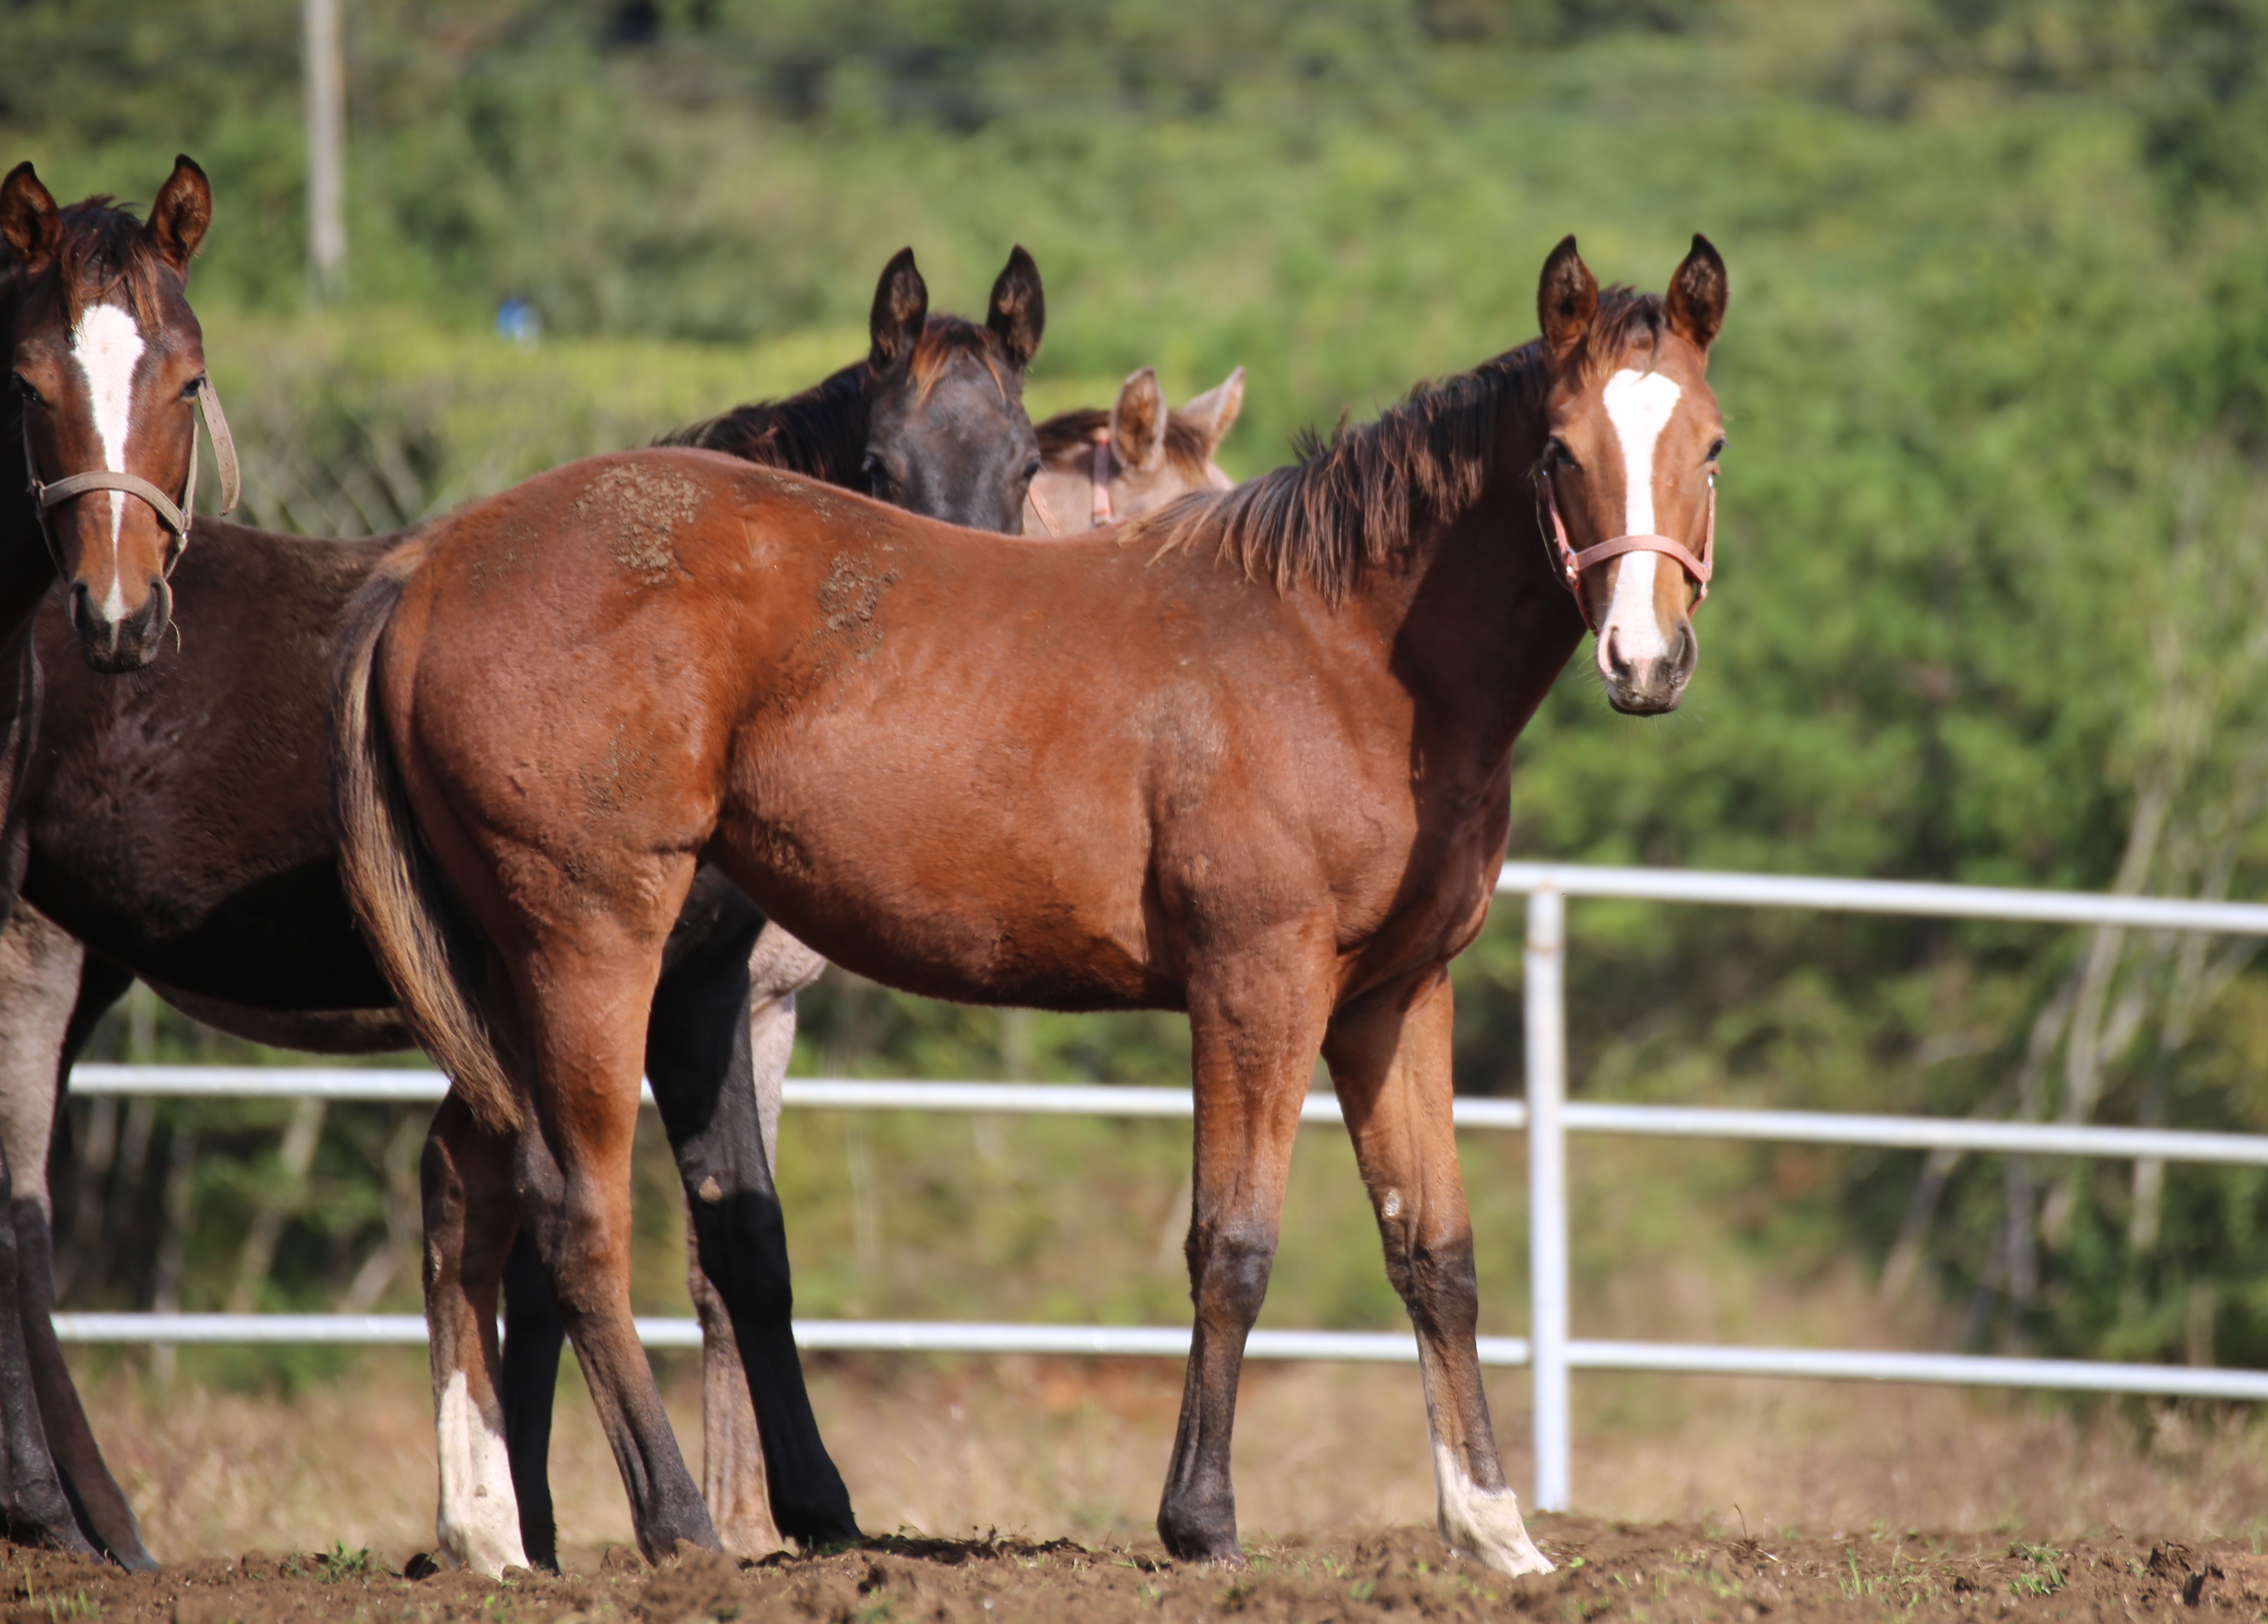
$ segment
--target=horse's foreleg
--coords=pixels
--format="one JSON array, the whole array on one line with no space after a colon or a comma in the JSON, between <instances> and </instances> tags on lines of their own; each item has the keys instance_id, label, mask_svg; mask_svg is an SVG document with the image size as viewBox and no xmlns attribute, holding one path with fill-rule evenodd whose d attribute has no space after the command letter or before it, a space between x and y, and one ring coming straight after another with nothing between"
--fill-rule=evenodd
<instances>
[{"instance_id":1,"label":"horse's foreleg","mask_svg":"<svg viewBox=\"0 0 2268 1624\"><path fill-rule=\"evenodd\" d=\"M719 1549L715 1526L684 1462L631 1316L630 1300L632 1150L638 1109L637 1080L660 944L616 941L602 946L583 942L536 952L519 969L520 1003L538 1118L519 1135L515 1172L522 1217L532 1226L555 1296L628 1492L640 1550L652 1562L671 1555L681 1540Z\"/></svg>"},{"instance_id":2,"label":"horse's foreleg","mask_svg":"<svg viewBox=\"0 0 2268 1624\"><path fill-rule=\"evenodd\" d=\"M84 955L77 943L26 906L18 906L0 933L0 1194L8 1219L0 1228L0 1460L6 1473L0 1492L0 1532L23 1543L94 1554L87 1534L51 1443L45 1411L55 1408L58 1437L68 1436L73 1418L91 1450L93 1444L48 1324L52 1291L45 1250L48 1241L46 1166L59 1092L60 1062ZM131 1552L149 1565L135 1530ZM133 1519L121 1495L124 1526L132 1531ZM97 1450L92 1457L104 1481L109 1481ZM68 1409L48 1400L68 1394ZM32 1333L46 1332L44 1350Z\"/></svg>"},{"instance_id":3,"label":"horse's foreleg","mask_svg":"<svg viewBox=\"0 0 2268 1624\"><path fill-rule=\"evenodd\" d=\"M1231 1468L1233 1424L1244 1345L1263 1304L1278 1240L1283 1197L1301 1106L1326 1012L1321 1005L1321 977L1304 977L1305 957L1289 953L1255 960L1192 987L1190 1003L1195 1099L1193 1213L1186 1246L1196 1313L1178 1429L1157 1523L1162 1540L1175 1558L1241 1566Z\"/></svg>"},{"instance_id":4,"label":"horse's foreleg","mask_svg":"<svg viewBox=\"0 0 2268 1624\"><path fill-rule=\"evenodd\" d=\"M20 1314L27 1356L48 1444L87 1536L129 1571L152 1571L158 1564L145 1545L133 1507L103 1459L55 1332L53 1209L48 1181L52 1129L71 1067L95 1025L131 984L129 974L107 961L89 958L77 940L24 904L19 904L0 950L9 1036L0 1042L0 1112L16 1179L13 1206L18 1247ZM38 1069L45 1066L48 1106L43 1118L38 1108Z\"/></svg>"},{"instance_id":5,"label":"horse's foreleg","mask_svg":"<svg viewBox=\"0 0 2268 1624\"><path fill-rule=\"evenodd\" d=\"M1445 1541L1511 1575L1549 1572L1552 1566L1530 1540L1498 1457L1476 1351L1477 1291L1471 1225L1457 1163L1452 1111L1451 1055L1453 1000L1446 969L1395 996L1372 998L1335 1018L1323 1048L1381 1228L1388 1276L1408 1309L1416 1329L1436 1470L1440 1529Z\"/></svg>"},{"instance_id":6,"label":"horse's foreleg","mask_svg":"<svg viewBox=\"0 0 2268 1624\"><path fill-rule=\"evenodd\" d=\"M756 936L762 919L750 908L740 929L720 928L672 965L657 992L645 1060L686 1192L690 1216L688 1282L703 1324L707 1499L727 1548L754 1554L777 1548L782 1532L809 1546L858 1537L847 1492L821 1437L808 1400L791 1323L792 1290L782 1215L770 1173L780 1085L793 1043L793 994L820 966L806 951L773 930Z\"/></svg>"},{"instance_id":7,"label":"horse's foreleg","mask_svg":"<svg viewBox=\"0 0 2268 1624\"><path fill-rule=\"evenodd\" d=\"M497 1388L499 1357L495 1320L499 1282L519 1223L513 1198L512 1139L482 1130L453 1094L442 1106L430 1130L422 1166L426 1243L424 1276L439 1467L438 1545L443 1560L496 1576L506 1567L529 1565L512 1478L508 1437Z\"/></svg>"}]
</instances>

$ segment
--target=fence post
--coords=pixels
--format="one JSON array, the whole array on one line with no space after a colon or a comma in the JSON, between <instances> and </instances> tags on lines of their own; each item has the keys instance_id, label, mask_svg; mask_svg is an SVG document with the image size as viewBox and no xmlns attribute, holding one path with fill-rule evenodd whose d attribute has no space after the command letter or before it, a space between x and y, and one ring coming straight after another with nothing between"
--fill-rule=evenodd
<instances>
[{"instance_id":1,"label":"fence post","mask_svg":"<svg viewBox=\"0 0 2268 1624\"><path fill-rule=\"evenodd\" d=\"M1569 1264L1565 1181L1565 1137L1561 1107L1565 1093L1565 1020L1563 977L1565 937L1564 896L1546 885L1528 895L1525 964L1525 1010L1531 1254L1530 1332L1534 1400L1533 1430L1536 1474L1533 1509L1555 1512L1568 1509L1570 1495Z\"/></svg>"}]
</instances>

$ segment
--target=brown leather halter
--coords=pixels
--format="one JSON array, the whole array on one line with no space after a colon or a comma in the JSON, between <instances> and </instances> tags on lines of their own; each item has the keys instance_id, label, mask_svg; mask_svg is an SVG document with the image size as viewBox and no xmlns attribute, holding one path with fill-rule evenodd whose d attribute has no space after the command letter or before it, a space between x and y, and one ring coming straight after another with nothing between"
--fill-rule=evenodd
<instances>
[{"instance_id":1,"label":"brown leather halter","mask_svg":"<svg viewBox=\"0 0 2268 1624\"><path fill-rule=\"evenodd\" d=\"M1115 514L1109 484L1116 466L1110 430L1107 426L1093 431L1092 482L1090 529L1114 521ZM1027 501L1049 536L1060 536L1064 533L1035 486L1027 488Z\"/></svg>"},{"instance_id":2,"label":"brown leather halter","mask_svg":"<svg viewBox=\"0 0 2268 1624\"><path fill-rule=\"evenodd\" d=\"M232 435L210 378L201 377L196 383L197 415L192 420L192 455L180 505L163 489L131 473L107 469L89 470L48 482L40 480L29 427L31 401L24 401L20 418L28 492L35 506L42 534L59 574L67 573L48 524L48 511L70 499L93 490L116 490L135 496L150 506L173 538L164 569L168 577L185 547L195 517L194 502L200 459L199 425L210 435L223 486L221 514L233 511L240 498L240 472Z\"/></svg>"},{"instance_id":3,"label":"brown leather halter","mask_svg":"<svg viewBox=\"0 0 2268 1624\"><path fill-rule=\"evenodd\" d=\"M1625 534L1579 551L1572 547L1549 473L1538 473L1536 478L1550 517L1554 550L1563 583L1572 594L1587 628L1595 635L1598 629L1580 587L1584 572L1611 559L1643 550L1668 555L1678 562L1698 587L1697 603L1705 599L1712 577L1715 513L1715 479L1710 475L1703 543L1698 557L1675 538L1656 534Z\"/></svg>"}]
</instances>

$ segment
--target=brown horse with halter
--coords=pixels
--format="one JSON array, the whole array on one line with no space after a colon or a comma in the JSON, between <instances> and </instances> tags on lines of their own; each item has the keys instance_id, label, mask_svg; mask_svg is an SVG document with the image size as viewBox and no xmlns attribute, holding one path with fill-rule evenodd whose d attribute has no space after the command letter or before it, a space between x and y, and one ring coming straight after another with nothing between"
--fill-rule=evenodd
<instances>
[{"instance_id":1,"label":"brown horse with halter","mask_svg":"<svg viewBox=\"0 0 2268 1624\"><path fill-rule=\"evenodd\" d=\"M84 604L109 595L104 580L47 606L13 647L0 728L40 746L0 829L0 918L23 896L0 937L0 1153L12 1211L0 1253L0 1519L20 1537L85 1550L89 1540L131 1568L151 1565L129 1503L105 1466L53 1333L47 1153L61 1086L79 1042L137 973L200 1018L257 1040L333 1052L402 1047L409 1040L340 890L321 745L333 641L347 599L398 537L332 543L200 518L160 601L191 624L188 641L132 636L153 664L137 675L99 675L121 642L87 639ZM27 606L55 579L43 517L59 549L77 540L91 570L118 556L163 571L165 558L144 530L123 525L113 547L104 492L195 507L184 467L196 416L175 398L198 337L180 273L211 214L202 176L184 159L144 224L100 199L59 209L26 165L0 188L0 225L20 268L0 290L32 428L0 420L0 485L55 494L52 503L0 495L0 561L28 576ZM694 891L656 996L650 1070L686 1187L730 1189L731 1260L723 1290L694 1269L703 1325L710 1466L720 1535L755 1555L777 1547L779 1525L806 1539L855 1533L847 1498L807 1412L783 1318L756 1382L766 1400L762 1433L732 1320L749 1312L742 1280L774 1298L786 1292L786 1256L746 1233L770 1189L762 1091L783 1070L807 956L711 871ZM1036 450L1020 386L1043 321L1037 270L1020 248L999 276L983 322L934 314L909 251L894 257L877 283L869 356L797 397L743 407L680 436L865 487L867 461L894 463L935 514L972 525L1014 526ZM526 1269L508 1298L507 1430L519 1515L517 1560L550 1562L554 1539L543 1462L561 1340L540 1270ZM65 453L103 445L95 408L122 396L104 360L138 342L120 470L100 461L75 488ZM84 352L70 334L80 327L111 347Z\"/></svg>"},{"instance_id":2,"label":"brown horse with halter","mask_svg":"<svg viewBox=\"0 0 2268 1624\"><path fill-rule=\"evenodd\" d=\"M1705 374L1727 298L1722 261L1698 238L1662 298L1600 290L1568 239L1543 269L1542 336L1231 492L1195 496L1096 540L1004 544L697 452L651 452L571 464L457 516L390 560L352 611L335 698L334 779L349 892L415 1026L457 1086L428 1143L429 1168L453 1193L427 1242L435 1380L475 1407L494 1382L482 1317L503 1248L483 1225L532 1229L625 1478L645 1550L671 1549L674 1446L630 1318L629 1166L647 1009L671 925L698 865L712 860L778 921L835 961L917 994L1064 1010L1186 1010L1195 1054L1194 1338L1159 1530L1177 1558L1240 1562L1229 1466L1236 1379L1269 1275L1299 1111L1318 1051L1329 1064L1420 1350L1446 1539L1502 1570L1543 1570L1498 1460L1476 1353L1476 1285L1452 1122L1450 960L1480 930L1506 848L1512 746L1591 623L1609 698L1633 713L1674 707L1691 674L1722 423ZM468 1457L467 1492L509 1492L492 1466ZM509 573L495 562L531 534L544 544Z\"/></svg>"},{"instance_id":3,"label":"brown horse with halter","mask_svg":"<svg viewBox=\"0 0 2268 1624\"><path fill-rule=\"evenodd\" d=\"M0 180L0 332L10 348L11 415L0 465L20 467L25 496L8 495L0 511L0 924L5 922L26 854L11 819L29 768L40 681L30 623L53 584L63 580L71 632L86 663L107 673L136 670L157 656L169 622L168 577L191 531L200 423L211 430L227 506L236 500L236 467L225 423L204 373L200 329L184 296L188 267L210 217L210 192L198 166L180 157L144 223L95 199L61 209L26 163ZM49 1114L36 1125L37 1165L18 1168L0 1157L0 1191L9 1209L0 1238L0 1505L8 1538L91 1554L90 1530L130 1565L147 1565L130 1508L102 1463L52 1336L41 1341L17 1311L18 1282L45 1259L44 1152Z\"/></svg>"}]
</instances>

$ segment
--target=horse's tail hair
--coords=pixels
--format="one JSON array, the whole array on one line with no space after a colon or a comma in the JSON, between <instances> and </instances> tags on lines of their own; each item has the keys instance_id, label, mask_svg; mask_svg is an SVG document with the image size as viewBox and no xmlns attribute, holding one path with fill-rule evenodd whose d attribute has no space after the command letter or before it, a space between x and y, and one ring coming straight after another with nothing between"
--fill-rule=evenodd
<instances>
[{"instance_id":1,"label":"horse's tail hair","mask_svg":"<svg viewBox=\"0 0 2268 1624\"><path fill-rule=\"evenodd\" d=\"M482 1126L495 1133L514 1131L523 1120L520 1099L485 1011L483 952L453 900L415 825L372 681L379 642L428 547L421 540L392 551L347 606L333 684L330 778L339 832L341 876L362 930L401 1004L410 1030Z\"/></svg>"}]
</instances>

